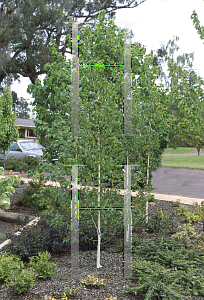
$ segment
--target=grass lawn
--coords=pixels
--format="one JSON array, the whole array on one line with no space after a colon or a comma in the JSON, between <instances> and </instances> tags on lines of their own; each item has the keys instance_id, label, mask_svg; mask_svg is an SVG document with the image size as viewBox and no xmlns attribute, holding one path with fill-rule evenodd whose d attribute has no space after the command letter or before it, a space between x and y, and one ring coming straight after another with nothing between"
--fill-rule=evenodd
<instances>
[{"instance_id":1,"label":"grass lawn","mask_svg":"<svg viewBox=\"0 0 204 300\"><path fill-rule=\"evenodd\" d=\"M167 148L164 152L164 154L180 154L189 153L194 149L198 150L196 148L188 147L179 147L175 149L173 148Z\"/></svg>"},{"instance_id":2,"label":"grass lawn","mask_svg":"<svg viewBox=\"0 0 204 300\"><path fill-rule=\"evenodd\" d=\"M163 156L162 159L162 166L171 167L191 168L195 168L204 169L204 156L174 156L176 157L168 156Z\"/></svg>"}]
</instances>

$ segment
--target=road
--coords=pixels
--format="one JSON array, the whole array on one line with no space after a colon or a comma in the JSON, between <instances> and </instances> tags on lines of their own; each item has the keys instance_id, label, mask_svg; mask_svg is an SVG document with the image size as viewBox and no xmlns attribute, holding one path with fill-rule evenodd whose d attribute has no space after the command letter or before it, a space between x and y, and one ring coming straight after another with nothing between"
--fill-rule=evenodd
<instances>
[{"instance_id":1,"label":"road","mask_svg":"<svg viewBox=\"0 0 204 300\"><path fill-rule=\"evenodd\" d=\"M152 185L154 189L152 192L157 193L173 195L178 195L182 196L200 198L204 198L204 170L200 169L173 168L169 167L161 167L153 172Z\"/></svg>"}]
</instances>

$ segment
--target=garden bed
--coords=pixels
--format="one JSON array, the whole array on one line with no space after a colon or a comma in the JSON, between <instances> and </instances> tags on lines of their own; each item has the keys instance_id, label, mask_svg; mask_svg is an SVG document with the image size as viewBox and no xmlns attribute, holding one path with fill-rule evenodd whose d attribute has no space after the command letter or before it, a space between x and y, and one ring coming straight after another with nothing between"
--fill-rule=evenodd
<instances>
[{"instance_id":1,"label":"garden bed","mask_svg":"<svg viewBox=\"0 0 204 300\"><path fill-rule=\"evenodd\" d=\"M124 290L128 287L128 283L123 276L123 254L120 241L115 240L115 245L119 245L120 253L110 253L108 249L101 250L101 262L102 268L96 270L96 250L80 251L79 258L79 280L76 282L72 281L71 274L71 261L70 248L65 249L64 253L60 254L51 253L51 262L57 262L58 264L56 268L55 267L56 274L49 279L45 281L38 279L35 280L33 287L31 287L28 293L17 295L8 287L1 287L0 294L0 299L5 300L28 300L26 299L35 300L40 299L48 300L50 295L56 299L62 299L65 287L80 287L81 280L86 278L89 275L93 275L100 279L100 278L104 279L104 285L99 288L89 288L82 284L80 295L74 299L88 299L86 300L105 299L111 297L118 297L115 299L136 299L141 300L145 298L141 295L129 294L123 294ZM154 205L149 205L149 218L155 216L156 212L162 209L169 217L177 209L172 202L158 200L154 200ZM9 211L38 216L40 213L36 213L34 209L14 204L17 194L22 192L26 185L16 188L16 193L12 196ZM162 233L160 236L147 230L138 227L138 233L136 233L139 238L147 241L153 238L161 239L161 236L167 238L171 235L167 233ZM200 300L204 299L204 295L183 295L183 299ZM192 226L197 234L201 233L203 229L202 221ZM176 227L184 223L182 215L174 217L174 222ZM8 223L7 232L12 233L16 232L16 225ZM189 205L184 205L187 207L193 212L193 207ZM111 244L109 248L115 248ZM137 283L137 279L131 281ZM0 225L4 223L0 221Z\"/></svg>"}]
</instances>

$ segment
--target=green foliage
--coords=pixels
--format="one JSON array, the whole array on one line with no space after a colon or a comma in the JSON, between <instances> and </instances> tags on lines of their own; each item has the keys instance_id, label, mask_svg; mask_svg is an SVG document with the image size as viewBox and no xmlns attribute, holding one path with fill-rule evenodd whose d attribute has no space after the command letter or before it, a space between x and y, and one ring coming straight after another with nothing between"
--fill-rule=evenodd
<instances>
[{"instance_id":1,"label":"green foliage","mask_svg":"<svg viewBox=\"0 0 204 300\"><path fill-rule=\"evenodd\" d=\"M170 237L172 238L179 241L180 242L182 242L186 244L192 239L196 238L196 236L197 236L195 231L192 227L191 224L187 223L189 224L184 224L180 226L177 228L177 232L173 235Z\"/></svg>"},{"instance_id":2,"label":"green foliage","mask_svg":"<svg viewBox=\"0 0 204 300\"><path fill-rule=\"evenodd\" d=\"M33 271L34 270L25 269L17 270L19 269L15 269L10 272L9 276L6 280L6 285L13 288L14 293L20 294L23 293L28 292L28 291L33 285L36 277Z\"/></svg>"},{"instance_id":3,"label":"green foliage","mask_svg":"<svg viewBox=\"0 0 204 300\"><path fill-rule=\"evenodd\" d=\"M70 54L70 50L67 50L67 35L71 35L71 27L69 22L80 20L83 15L86 19L86 22L95 23L95 19L101 9L106 8L106 13L109 18L115 17L115 10L121 7L121 3L125 7L135 7L144 2L136 2L120 0L114 1L110 1L106 3L99 1L92 2L88 1L78 0L77 5L73 2L68 4L62 0L36 0L33 2L14 2L11 7L10 1L4 2L1 11L2 16L1 29L2 52L0 56L1 67L0 70L0 82L11 72L16 80L20 74L29 78L33 84L38 75L45 73L44 65L48 62L52 60L50 56L50 40L54 39L58 45L58 50L63 56L68 51ZM12 51L12 58L7 57L8 50Z\"/></svg>"},{"instance_id":4,"label":"green foliage","mask_svg":"<svg viewBox=\"0 0 204 300\"><path fill-rule=\"evenodd\" d=\"M118 167L126 162L128 151L129 163L140 166L133 171L133 179L132 183L135 187L138 182L146 183L146 176L148 149L151 149L150 173L160 165L160 157L167 138L168 124L168 116L167 112L168 102L165 96L155 82L157 75L157 68L153 67L153 54L146 55L144 48L134 45L132 53L133 67L134 74L139 74L139 80L133 80L133 103L132 107L133 131L134 137L127 137L123 135L123 103L121 99L123 95L123 71L121 67L107 68L102 64L123 64L124 31L117 33L117 28L113 22L108 22L104 17L104 11L99 16L99 24L97 24L93 34L88 26L83 29L83 37L80 41L80 64L85 66L79 68L80 88L79 106L80 138L76 139L69 135L71 128L71 121L69 116L71 112L71 62L66 62L57 52L56 47L52 46L53 56L56 61L46 66L49 75L44 79L44 85L39 81L29 87L35 100L37 116L36 121L37 133L42 144L46 143L47 155L51 158L56 151L60 162L68 164L76 163L86 165L86 168L79 168L79 179L87 179L95 183L98 176L98 161L100 153L101 175L101 183L104 175L110 184L118 179L123 180L123 174ZM88 68L86 63L100 65L100 67ZM149 140L150 120L151 118L151 146ZM74 157L77 151L77 162ZM142 131L143 136L139 137ZM137 143L137 149L134 148Z\"/></svg>"},{"instance_id":5,"label":"green foliage","mask_svg":"<svg viewBox=\"0 0 204 300\"><path fill-rule=\"evenodd\" d=\"M10 274L11 274L12 270L18 269L23 267L23 263L21 262L19 257L15 255L11 255L7 253L2 253L1 251L0 258L0 283L4 283L7 278L9 278Z\"/></svg>"},{"instance_id":6,"label":"green foliage","mask_svg":"<svg viewBox=\"0 0 204 300\"><path fill-rule=\"evenodd\" d=\"M20 185L24 183L24 181L22 180L20 175L14 175L12 171L9 172L9 177L12 178L13 182L13 187L16 188L20 186Z\"/></svg>"},{"instance_id":7,"label":"green foliage","mask_svg":"<svg viewBox=\"0 0 204 300\"><path fill-rule=\"evenodd\" d=\"M180 205L180 201L174 201L176 202L172 202L172 206L175 207L179 207Z\"/></svg>"},{"instance_id":8,"label":"green foliage","mask_svg":"<svg viewBox=\"0 0 204 300\"><path fill-rule=\"evenodd\" d=\"M174 215L173 214L168 216L164 210L160 209L161 210L157 210L155 215L151 217L146 225L146 228L150 231L148 232L152 232L156 234L166 233L170 233L175 232L174 217Z\"/></svg>"},{"instance_id":9,"label":"green foliage","mask_svg":"<svg viewBox=\"0 0 204 300\"><path fill-rule=\"evenodd\" d=\"M13 192L15 192L15 188L13 187L14 183L14 178L16 177L12 176L14 177L10 177L2 178L0 180L0 205L5 205L6 209L8 209L10 205L10 197L11 197ZM4 175L4 170L1 166L0 168L0 174L3 175Z\"/></svg>"},{"instance_id":10,"label":"green foliage","mask_svg":"<svg viewBox=\"0 0 204 300\"><path fill-rule=\"evenodd\" d=\"M83 283L87 286L86 287L96 288L100 288L100 285L101 287L104 283L103 281L105 280L101 279L98 279L96 276L92 275L93 276L89 275L88 274L87 279L83 279L82 282Z\"/></svg>"},{"instance_id":11,"label":"green foliage","mask_svg":"<svg viewBox=\"0 0 204 300\"><path fill-rule=\"evenodd\" d=\"M5 157L5 153L10 147L10 143L17 140L19 135L18 134L18 128L15 124L16 118L15 114L12 113L12 99L9 88L7 85L4 89L3 96L0 97L0 120L1 118L0 127L0 151L4 153L4 157Z\"/></svg>"},{"instance_id":12,"label":"green foliage","mask_svg":"<svg viewBox=\"0 0 204 300\"><path fill-rule=\"evenodd\" d=\"M184 221L191 224L192 223L198 223L196 222L202 221L203 217L203 203L201 207L198 206L198 204L192 213L190 210L190 209L183 205L179 205L181 206L176 210L176 214L179 216L184 216Z\"/></svg>"},{"instance_id":13,"label":"green foliage","mask_svg":"<svg viewBox=\"0 0 204 300\"><path fill-rule=\"evenodd\" d=\"M189 146L197 148L198 152L198 156L200 150L204 144L204 134L203 103L204 94L203 91L203 87L204 81L198 76L194 73L195 82L191 83L191 79L192 71L189 71L186 66L179 66L170 60L168 63L169 78L170 76L172 84L171 86L171 90L169 94L171 100L177 106L178 112L175 113L174 118L174 131L176 136L179 140L187 142ZM181 82L182 90L178 89L178 81Z\"/></svg>"},{"instance_id":14,"label":"green foliage","mask_svg":"<svg viewBox=\"0 0 204 300\"><path fill-rule=\"evenodd\" d=\"M57 264L53 263L49 263L49 260L51 256L49 252L47 251L42 253L40 252L39 251L38 256L35 256L29 259L32 261L30 261L29 266L33 267L37 272L37 277L44 280L48 278L52 277L53 274L55 274L54 269L55 268Z\"/></svg>"},{"instance_id":15,"label":"green foliage","mask_svg":"<svg viewBox=\"0 0 204 300\"><path fill-rule=\"evenodd\" d=\"M182 295L202 295L204 290L203 278L203 267L204 257L200 252L199 254L195 248L187 249L183 243L172 238L166 239L162 238L158 239L143 240L140 238L133 239L133 250L136 255L136 259L133 263L133 276L137 277L138 280L137 284L126 289L126 292L144 296L144 299L154 299L154 297L164 299L182 299Z\"/></svg>"},{"instance_id":16,"label":"green foliage","mask_svg":"<svg viewBox=\"0 0 204 300\"><path fill-rule=\"evenodd\" d=\"M39 187L35 187L31 185L30 186L30 182L29 184L25 189L24 188L22 193L17 195L15 202L16 205L21 205L33 208L37 211L42 210L42 206L39 205L38 199L39 191Z\"/></svg>"},{"instance_id":17,"label":"green foliage","mask_svg":"<svg viewBox=\"0 0 204 300\"><path fill-rule=\"evenodd\" d=\"M79 287L75 289L72 287L65 287L64 290L64 298L66 297L71 298L75 298L77 295L78 297L81 292L81 288L79 288Z\"/></svg>"},{"instance_id":18,"label":"green foliage","mask_svg":"<svg viewBox=\"0 0 204 300\"><path fill-rule=\"evenodd\" d=\"M24 171L26 172L30 170L30 169L34 169L37 168L38 164L40 163L40 159L36 157L26 156L23 157L19 159L15 158L6 158L5 161L5 168L6 170L10 170L20 172ZM1 160L0 162L1 164Z\"/></svg>"}]
</instances>

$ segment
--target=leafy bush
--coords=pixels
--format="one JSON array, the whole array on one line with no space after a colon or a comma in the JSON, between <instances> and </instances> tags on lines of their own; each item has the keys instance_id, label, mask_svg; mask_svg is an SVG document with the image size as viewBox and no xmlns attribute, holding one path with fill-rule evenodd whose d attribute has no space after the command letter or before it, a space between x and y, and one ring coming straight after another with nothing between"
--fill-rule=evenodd
<instances>
[{"instance_id":1,"label":"leafy bush","mask_svg":"<svg viewBox=\"0 0 204 300\"><path fill-rule=\"evenodd\" d=\"M177 209L176 214L179 216L184 216L184 221L191 224L192 223L196 223L203 220L204 216L204 204L203 201L200 207L198 204L195 204L195 208L193 212L190 211L190 209L183 205L179 205L181 206Z\"/></svg>"},{"instance_id":2,"label":"leafy bush","mask_svg":"<svg viewBox=\"0 0 204 300\"><path fill-rule=\"evenodd\" d=\"M12 192L15 192L15 188L13 186L14 182L14 178L10 177L5 177L7 178L1 178L0 181L0 205L5 205L6 209L10 206L10 197L12 196ZM2 175L4 174L4 170L1 166L0 168L0 174Z\"/></svg>"},{"instance_id":3,"label":"leafy bush","mask_svg":"<svg viewBox=\"0 0 204 300\"><path fill-rule=\"evenodd\" d=\"M11 274L12 270L21 268L23 267L23 263L21 262L19 257L15 255L11 255L7 253L1 253L0 258L0 283L4 283L7 278L9 278L10 274Z\"/></svg>"},{"instance_id":4,"label":"leafy bush","mask_svg":"<svg viewBox=\"0 0 204 300\"><path fill-rule=\"evenodd\" d=\"M37 211L41 210L43 208L39 206L37 194L39 194L39 189L38 187L34 187L29 184L23 191L22 193L17 195L15 203L17 205L21 205L34 208Z\"/></svg>"},{"instance_id":5,"label":"leafy bush","mask_svg":"<svg viewBox=\"0 0 204 300\"><path fill-rule=\"evenodd\" d=\"M35 157L27 156L25 156L19 159L15 158L7 158L5 161L5 167L7 170L11 170L19 172L25 171L26 172L31 169L35 169L38 165L41 160L39 158Z\"/></svg>"},{"instance_id":6,"label":"leafy bush","mask_svg":"<svg viewBox=\"0 0 204 300\"><path fill-rule=\"evenodd\" d=\"M47 251L55 253L60 253L64 252L70 248L70 242L63 243L63 240L68 237L70 238L70 233L66 226L62 226L57 228L55 228L47 223L45 219L44 221L39 221L37 225L27 228L23 229L20 235L16 236L10 236L11 240L11 243L5 247L5 251L10 251L15 254L19 255L20 257L26 261L28 261L28 258L32 256L37 256L39 252L43 252L47 250Z\"/></svg>"},{"instance_id":7,"label":"leafy bush","mask_svg":"<svg viewBox=\"0 0 204 300\"><path fill-rule=\"evenodd\" d=\"M195 249L187 249L184 244L171 238L167 239L162 238L158 239L142 240L136 237L133 241L133 250L137 256L136 261L133 261L133 276L137 276L138 280L137 284L126 289L126 292L144 296L144 299L149 300L154 299L182 299L181 294L185 293L187 295L203 295L204 291L204 283L203 270L204 256L198 254Z\"/></svg>"},{"instance_id":8,"label":"leafy bush","mask_svg":"<svg viewBox=\"0 0 204 300\"><path fill-rule=\"evenodd\" d=\"M167 216L166 212L164 210L160 209L161 210L157 210L155 215L151 217L146 225L146 228L150 231L148 232L152 232L156 234L165 233L170 233L175 232L174 215Z\"/></svg>"},{"instance_id":9,"label":"leafy bush","mask_svg":"<svg viewBox=\"0 0 204 300\"><path fill-rule=\"evenodd\" d=\"M192 239L196 237L196 233L195 231L190 224L184 224L182 225L177 228L177 232L173 235L170 237L172 238L179 241L184 243L185 244L187 243Z\"/></svg>"},{"instance_id":10,"label":"leafy bush","mask_svg":"<svg viewBox=\"0 0 204 300\"><path fill-rule=\"evenodd\" d=\"M99 279L93 275L91 275L93 276L89 275L88 274L87 279L83 279L82 282L83 283L88 287L91 287L98 288L104 284L103 279Z\"/></svg>"},{"instance_id":11,"label":"leafy bush","mask_svg":"<svg viewBox=\"0 0 204 300\"><path fill-rule=\"evenodd\" d=\"M48 251L42 253L40 252L39 251L38 256L31 257L30 260L29 266L33 267L37 272L37 276L40 278L45 280L46 279L52 277L53 274L55 274L54 269L55 268L57 264L48 262L51 256L48 252Z\"/></svg>"},{"instance_id":12,"label":"leafy bush","mask_svg":"<svg viewBox=\"0 0 204 300\"><path fill-rule=\"evenodd\" d=\"M6 280L6 285L13 288L14 292L15 293L19 294L27 292L34 283L36 275L34 274L33 270L24 269L20 270L15 269L13 270L12 270L9 276Z\"/></svg>"}]
</instances>

